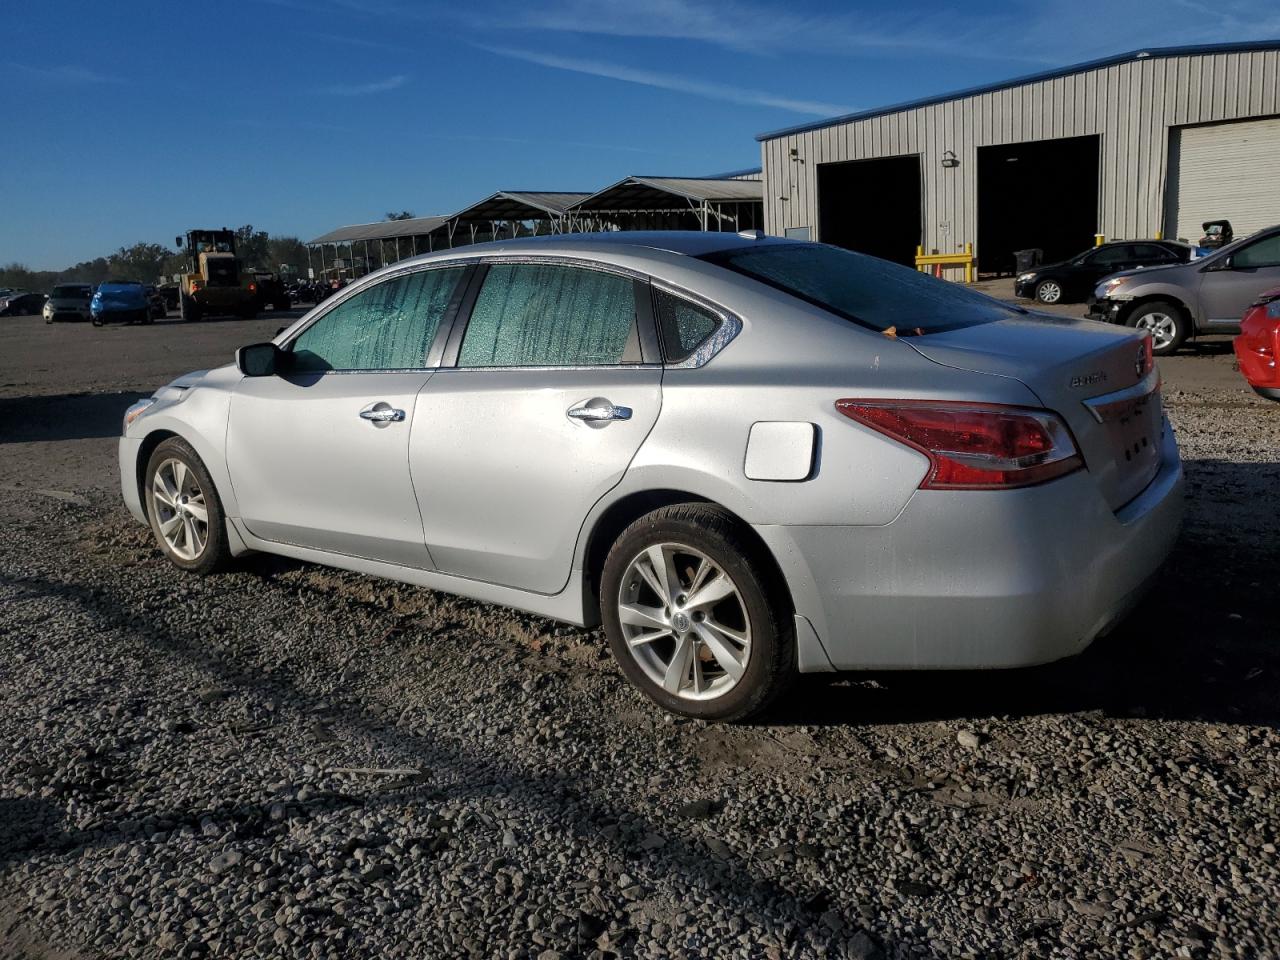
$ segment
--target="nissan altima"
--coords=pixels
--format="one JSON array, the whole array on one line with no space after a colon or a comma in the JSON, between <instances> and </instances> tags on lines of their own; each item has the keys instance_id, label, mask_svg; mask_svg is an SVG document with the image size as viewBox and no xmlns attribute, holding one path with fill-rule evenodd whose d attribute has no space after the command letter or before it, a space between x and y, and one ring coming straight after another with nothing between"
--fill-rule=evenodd
<instances>
[{"instance_id":1,"label":"nissan altima","mask_svg":"<svg viewBox=\"0 0 1280 960\"><path fill-rule=\"evenodd\" d=\"M890 263L825 245L741 233L622 233L535 238L473 246L404 260L349 286L269 341L240 348L233 364L183 376L128 409L118 455L124 501L177 568L208 574L248 551L270 552L499 603L580 625L601 624L622 674L666 710L703 719L737 720L761 711L798 672L870 669L1007 668L1073 656L1116 624L1141 596L1170 550L1181 522L1183 474L1174 436L1164 415L1149 336L1097 322L1041 316Z\"/></svg>"}]
</instances>

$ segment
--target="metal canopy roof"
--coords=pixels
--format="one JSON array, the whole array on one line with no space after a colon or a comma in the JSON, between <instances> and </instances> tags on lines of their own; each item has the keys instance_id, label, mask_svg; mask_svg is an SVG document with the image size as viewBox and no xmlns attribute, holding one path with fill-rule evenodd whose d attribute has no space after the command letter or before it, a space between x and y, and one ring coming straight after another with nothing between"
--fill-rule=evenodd
<instances>
[{"instance_id":1,"label":"metal canopy roof","mask_svg":"<svg viewBox=\"0 0 1280 960\"><path fill-rule=\"evenodd\" d=\"M553 219L564 215L571 206L590 196L590 192L504 191L498 191L489 197L474 204L455 214L453 218L461 222L484 221L512 221Z\"/></svg>"},{"instance_id":2,"label":"metal canopy roof","mask_svg":"<svg viewBox=\"0 0 1280 960\"><path fill-rule=\"evenodd\" d=\"M763 202L763 185L761 181L712 178L689 178L632 176L624 179L582 200L574 206L574 210L654 210L685 209L690 203Z\"/></svg>"},{"instance_id":3,"label":"metal canopy roof","mask_svg":"<svg viewBox=\"0 0 1280 960\"><path fill-rule=\"evenodd\" d=\"M803 124L759 134L755 139L761 142L797 134L980 95L1032 83L1041 82L1132 61L1202 54L1236 53L1280 48L1280 39L1259 41L1194 45L1143 49L1014 78L1009 80L969 88L958 91Z\"/></svg>"},{"instance_id":4,"label":"metal canopy roof","mask_svg":"<svg viewBox=\"0 0 1280 960\"><path fill-rule=\"evenodd\" d=\"M363 224L358 224L341 227L307 242L308 245L368 240L394 239L398 237L419 236L431 233L445 224L451 218L442 216L430 216L399 220L385 221Z\"/></svg>"}]
</instances>

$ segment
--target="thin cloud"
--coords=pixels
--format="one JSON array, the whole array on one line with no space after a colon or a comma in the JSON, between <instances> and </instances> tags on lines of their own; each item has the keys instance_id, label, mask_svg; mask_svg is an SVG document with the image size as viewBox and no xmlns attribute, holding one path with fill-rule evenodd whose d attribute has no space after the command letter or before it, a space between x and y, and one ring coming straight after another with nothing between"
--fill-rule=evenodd
<instances>
[{"instance_id":1,"label":"thin cloud","mask_svg":"<svg viewBox=\"0 0 1280 960\"><path fill-rule=\"evenodd\" d=\"M320 93L339 96L363 96L392 91L401 87L408 81L408 77L404 75L395 75L382 80L369 82L361 84L340 84L328 86L321 89Z\"/></svg>"},{"instance_id":2,"label":"thin cloud","mask_svg":"<svg viewBox=\"0 0 1280 960\"><path fill-rule=\"evenodd\" d=\"M107 75L86 67L77 65L62 65L51 67L38 67L25 64L16 63L12 65L25 74L49 83L68 86L101 85L113 85L127 83L124 79L115 76Z\"/></svg>"},{"instance_id":3,"label":"thin cloud","mask_svg":"<svg viewBox=\"0 0 1280 960\"><path fill-rule=\"evenodd\" d=\"M427 139L457 142L475 142L513 144L560 149L567 147L575 147L584 149L643 154L663 156L672 156L671 152L628 145L566 140L537 139L501 136L454 134L424 134Z\"/></svg>"},{"instance_id":4,"label":"thin cloud","mask_svg":"<svg viewBox=\"0 0 1280 960\"><path fill-rule=\"evenodd\" d=\"M367 49L380 50L402 53L412 53L410 48L380 41L357 37L318 32L307 32L306 35L318 40Z\"/></svg>"},{"instance_id":5,"label":"thin cloud","mask_svg":"<svg viewBox=\"0 0 1280 960\"><path fill-rule=\"evenodd\" d=\"M765 106L798 113L823 116L853 112L851 107L836 104L797 99L755 90L629 67L608 62L564 57L515 48L497 47L477 44L478 48L499 56L520 60L548 67L684 93L706 98L753 106Z\"/></svg>"}]
</instances>

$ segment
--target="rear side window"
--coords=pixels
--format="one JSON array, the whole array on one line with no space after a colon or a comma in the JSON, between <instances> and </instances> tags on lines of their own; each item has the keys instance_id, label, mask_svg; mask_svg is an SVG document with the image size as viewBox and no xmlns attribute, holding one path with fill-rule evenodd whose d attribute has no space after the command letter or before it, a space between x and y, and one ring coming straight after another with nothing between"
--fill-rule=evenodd
<instances>
[{"instance_id":1,"label":"rear side window","mask_svg":"<svg viewBox=\"0 0 1280 960\"><path fill-rule=\"evenodd\" d=\"M479 293L462 342L457 362L459 367L528 366L587 366L638 363L641 359L637 332L635 282L612 273L555 264L518 263L490 265Z\"/></svg>"},{"instance_id":2,"label":"rear side window","mask_svg":"<svg viewBox=\"0 0 1280 960\"><path fill-rule=\"evenodd\" d=\"M829 245L776 242L706 255L703 259L762 282L868 328L882 332L894 327L898 335L926 334L1026 315L1024 311L945 280L934 279L913 269Z\"/></svg>"},{"instance_id":3,"label":"rear side window","mask_svg":"<svg viewBox=\"0 0 1280 960\"><path fill-rule=\"evenodd\" d=\"M1176 256L1166 248L1153 244L1133 244L1134 259L1156 261L1175 260Z\"/></svg>"},{"instance_id":4,"label":"rear side window","mask_svg":"<svg viewBox=\"0 0 1280 960\"><path fill-rule=\"evenodd\" d=\"M420 271L385 280L355 294L328 312L300 334L293 344L294 369L302 371L416 369L425 367L427 353L446 311L454 290L466 268L457 267Z\"/></svg>"},{"instance_id":5,"label":"rear side window","mask_svg":"<svg viewBox=\"0 0 1280 960\"><path fill-rule=\"evenodd\" d=\"M655 304L658 322L661 329L665 359L669 362L678 363L686 359L716 331L722 321L714 313L683 298L655 287Z\"/></svg>"},{"instance_id":6,"label":"rear side window","mask_svg":"<svg viewBox=\"0 0 1280 960\"><path fill-rule=\"evenodd\" d=\"M1089 259L1092 264L1099 265L1118 264L1135 258L1133 247L1127 244L1118 244L1104 247L1096 251Z\"/></svg>"}]
</instances>

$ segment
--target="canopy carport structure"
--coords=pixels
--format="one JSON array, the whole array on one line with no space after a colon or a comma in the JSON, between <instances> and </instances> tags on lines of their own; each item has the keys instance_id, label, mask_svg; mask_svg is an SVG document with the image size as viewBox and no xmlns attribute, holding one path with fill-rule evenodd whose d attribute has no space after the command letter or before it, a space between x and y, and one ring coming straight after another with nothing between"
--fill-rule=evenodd
<instances>
[{"instance_id":1,"label":"canopy carport structure","mask_svg":"<svg viewBox=\"0 0 1280 960\"><path fill-rule=\"evenodd\" d=\"M312 249L318 252L321 267L315 277L338 279L358 277L398 260L450 245L447 225L451 219L441 215L344 226L307 242L310 267L315 268L310 259ZM326 248L332 248L332 255L326 264ZM349 253L346 258L339 256L344 245Z\"/></svg>"},{"instance_id":2,"label":"canopy carport structure","mask_svg":"<svg viewBox=\"0 0 1280 960\"><path fill-rule=\"evenodd\" d=\"M499 191L453 215L448 221L447 234L451 246L497 239L567 232L568 212L573 205L591 196L588 192Z\"/></svg>"},{"instance_id":3,"label":"canopy carport structure","mask_svg":"<svg viewBox=\"0 0 1280 960\"><path fill-rule=\"evenodd\" d=\"M587 231L665 229L715 231L736 231L761 227L763 223L763 184L758 180L724 178L693 178L630 176L582 200L571 209L572 229Z\"/></svg>"}]
</instances>

